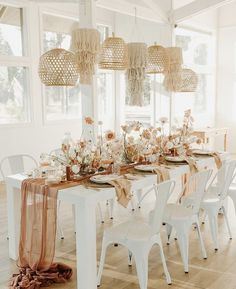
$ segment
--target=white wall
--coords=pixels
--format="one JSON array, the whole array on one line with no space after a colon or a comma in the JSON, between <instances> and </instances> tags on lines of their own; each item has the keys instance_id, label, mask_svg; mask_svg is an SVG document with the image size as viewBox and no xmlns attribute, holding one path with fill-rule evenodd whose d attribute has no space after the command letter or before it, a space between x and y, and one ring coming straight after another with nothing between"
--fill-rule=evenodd
<instances>
[{"instance_id":1,"label":"white wall","mask_svg":"<svg viewBox=\"0 0 236 289\"><path fill-rule=\"evenodd\" d=\"M228 150L233 153L236 153L236 141L235 143L236 135L236 20L235 16L236 10L236 1L230 4L219 9L219 21L218 44L218 66L217 89L218 93L217 97L216 118L216 122L218 127L229 127L229 137Z\"/></svg>"}]
</instances>

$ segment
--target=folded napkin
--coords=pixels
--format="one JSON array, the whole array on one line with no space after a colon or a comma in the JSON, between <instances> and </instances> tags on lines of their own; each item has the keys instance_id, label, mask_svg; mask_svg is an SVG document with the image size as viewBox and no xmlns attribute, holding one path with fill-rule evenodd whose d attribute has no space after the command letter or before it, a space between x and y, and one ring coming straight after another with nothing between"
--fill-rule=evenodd
<instances>
[{"instance_id":1,"label":"folded napkin","mask_svg":"<svg viewBox=\"0 0 236 289\"><path fill-rule=\"evenodd\" d=\"M190 169L190 173L193 174L198 172L199 171L196 163L196 160L191 157L186 157L184 158L185 160L188 164Z\"/></svg>"},{"instance_id":2,"label":"folded napkin","mask_svg":"<svg viewBox=\"0 0 236 289\"><path fill-rule=\"evenodd\" d=\"M153 171L155 173L159 176L159 182L162 182L170 179L169 171L165 168L160 166L160 167L155 168Z\"/></svg>"},{"instance_id":3,"label":"folded napkin","mask_svg":"<svg viewBox=\"0 0 236 289\"><path fill-rule=\"evenodd\" d=\"M128 204L132 197L131 184L131 183L128 179L124 178L118 178L115 180L109 181L108 183L115 187L117 197L117 201L124 207L126 208L128 205Z\"/></svg>"},{"instance_id":4,"label":"folded napkin","mask_svg":"<svg viewBox=\"0 0 236 289\"><path fill-rule=\"evenodd\" d=\"M213 156L216 164L217 169L220 169L222 165L222 163L219 153L215 152L210 153L209 155Z\"/></svg>"}]
</instances>

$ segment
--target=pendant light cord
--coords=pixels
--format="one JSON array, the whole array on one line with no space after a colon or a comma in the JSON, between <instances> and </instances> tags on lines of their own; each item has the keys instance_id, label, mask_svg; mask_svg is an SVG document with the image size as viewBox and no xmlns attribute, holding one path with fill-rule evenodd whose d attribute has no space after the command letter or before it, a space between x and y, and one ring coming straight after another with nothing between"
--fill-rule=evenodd
<instances>
[{"instance_id":1,"label":"pendant light cord","mask_svg":"<svg viewBox=\"0 0 236 289\"><path fill-rule=\"evenodd\" d=\"M143 35L141 31L141 29L139 29L138 21L137 16L137 9L138 8L134 7L134 24L131 35L130 40L131 38L131 42L145 42L144 39ZM136 35L137 33L137 37L136 39Z\"/></svg>"}]
</instances>

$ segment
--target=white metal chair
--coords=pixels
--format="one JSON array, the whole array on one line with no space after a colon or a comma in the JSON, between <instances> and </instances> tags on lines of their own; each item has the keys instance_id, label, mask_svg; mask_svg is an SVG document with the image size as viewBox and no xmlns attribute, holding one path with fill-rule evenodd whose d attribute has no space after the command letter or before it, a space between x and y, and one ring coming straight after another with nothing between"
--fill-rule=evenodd
<instances>
[{"instance_id":1,"label":"white metal chair","mask_svg":"<svg viewBox=\"0 0 236 289\"><path fill-rule=\"evenodd\" d=\"M153 245L155 244L159 245L161 257L166 278L168 284L171 284L171 279L168 271L161 241L160 230L162 222L162 219L168 198L173 191L175 185L174 181L168 181L154 186L154 190L156 194L156 199L152 217L150 218L150 222L139 219L135 216L132 220L110 228L105 230L103 236L101 256L98 274L97 284L100 286L101 278L104 265L107 247L112 244L119 244L128 248L129 252L129 265L131 265L132 257L133 254L135 260L140 287L142 289L147 289L148 277L148 255Z\"/></svg>"},{"instance_id":2,"label":"white metal chair","mask_svg":"<svg viewBox=\"0 0 236 289\"><path fill-rule=\"evenodd\" d=\"M36 160L31 156L27 154L18 154L16 155L8 156L2 159L0 163L0 172L3 179L4 180L7 175L20 173L24 172L28 169L33 169L37 167L38 165Z\"/></svg>"},{"instance_id":3,"label":"white metal chair","mask_svg":"<svg viewBox=\"0 0 236 289\"><path fill-rule=\"evenodd\" d=\"M232 161L225 162L222 166L218 171L203 200L201 204L201 207L205 212L208 218L215 250L217 251L219 247L218 236L218 229L217 220L218 214L220 210L223 212L230 239L232 239L232 234L231 232L227 215L227 207L228 195L234 200L235 196L232 192L232 188L230 191L230 186L235 176L236 160L230 160ZM217 182L214 184L215 179Z\"/></svg>"},{"instance_id":4,"label":"white metal chair","mask_svg":"<svg viewBox=\"0 0 236 289\"><path fill-rule=\"evenodd\" d=\"M166 225L166 228L169 242L171 234L173 228L175 229L180 251L184 266L185 273L189 272L188 260L189 252L189 232L193 224L196 225L197 230L200 242L202 254L205 260L207 256L202 237L199 224L199 211L201 202L205 194L206 190L207 183L212 173L212 170L206 170L195 174L191 176L189 181L187 185L191 185L193 189L193 193L191 195L191 205L183 203L181 204L167 204L165 211L163 221Z\"/></svg>"}]
</instances>

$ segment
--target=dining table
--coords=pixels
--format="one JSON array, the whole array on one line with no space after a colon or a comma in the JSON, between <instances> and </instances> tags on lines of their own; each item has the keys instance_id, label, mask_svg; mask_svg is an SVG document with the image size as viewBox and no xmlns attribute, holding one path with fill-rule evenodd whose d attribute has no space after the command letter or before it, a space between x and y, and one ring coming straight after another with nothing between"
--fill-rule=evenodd
<instances>
[{"instance_id":1,"label":"dining table","mask_svg":"<svg viewBox=\"0 0 236 289\"><path fill-rule=\"evenodd\" d=\"M99 202L111 199L116 197L116 191L114 187L102 187L99 189L78 184L78 186L62 189L58 191L58 201L70 203L74 205L75 209L76 250L77 289L93 289L97 288L97 269L96 246L96 207ZM7 201L8 227L9 245L9 257L14 260L17 260L18 256L18 249L20 229L21 195L20 193L22 181L28 177L22 172L22 174L9 175L6 179ZM142 190L149 187L158 182L157 174L154 174L142 172L139 178L130 180L133 194L141 194ZM170 163L164 167L168 169L170 178L174 178L179 177L190 172L189 164L182 164ZM215 168L215 161L213 157L207 156L201 156L196 161L198 168L202 169ZM221 159L223 160L227 158L227 154L221 153Z\"/></svg>"}]
</instances>

